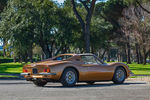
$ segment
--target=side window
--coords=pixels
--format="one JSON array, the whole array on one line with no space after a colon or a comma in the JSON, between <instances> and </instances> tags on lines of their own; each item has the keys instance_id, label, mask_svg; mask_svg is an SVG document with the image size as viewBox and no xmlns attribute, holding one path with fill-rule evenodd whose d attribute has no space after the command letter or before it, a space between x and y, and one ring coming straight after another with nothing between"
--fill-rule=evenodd
<instances>
[{"instance_id":1,"label":"side window","mask_svg":"<svg viewBox=\"0 0 150 100\"><path fill-rule=\"evenodd\" d=\"M86 64L98 64L98 63L94 56L81 56L82 61Z\"/></svg>"},{"instance_id":2,"label":"side window","mask_svg":"<svg viewBox=\"0 0 150 100\"><path fill-rule=\"evenodd\" d=\"M59 60L57 61L65 60L73 56L70 55L63 55L65 56L60 56L52 60Z\"/></svg>"}]
</instances>

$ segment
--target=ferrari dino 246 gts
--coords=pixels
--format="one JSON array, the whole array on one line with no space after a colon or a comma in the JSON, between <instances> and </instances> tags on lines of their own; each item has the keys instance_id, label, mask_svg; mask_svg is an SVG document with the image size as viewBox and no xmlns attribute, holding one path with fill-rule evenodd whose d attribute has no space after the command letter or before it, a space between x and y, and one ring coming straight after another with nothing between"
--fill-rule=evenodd
<instances>
[{"instance_id":1,"label":"ferrari dino 246 gts","mask_svg":"<svg viewBox=\"0 0 150 100\"><path fill-rule=\"evenodd\" d=\"M126 64L121 63L117 63L107 64L101 61L99 58L92 54L63 54L37 63L28 64L30 65L25 65L23 68L23 73L21 73L26 79L28 81L33 81L34 84L38 86L43 86L47 84L47 82L61 82L63 86L73 86L77 83L75 82L85 82L89 84L94 84L94 82L105 81L112 81L116 84L122 84L125 80L125 79L129 77L131 72Z\"/></svg>"}]
</instances>

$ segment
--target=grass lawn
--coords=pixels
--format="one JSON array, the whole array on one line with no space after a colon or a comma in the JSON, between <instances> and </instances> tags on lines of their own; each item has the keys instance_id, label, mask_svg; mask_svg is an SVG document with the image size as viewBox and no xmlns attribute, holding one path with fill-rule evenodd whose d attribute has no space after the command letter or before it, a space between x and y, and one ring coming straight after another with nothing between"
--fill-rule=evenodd
<instances>
[{"instance_id":1,"label":"grass lawn","mask_svg":"<svg viewBox=\"0 0 150 100\"><path fill-rule=\"evenodd\" d=\"M129 67L131 71L135 74L141 75L139 74L144 75L150 75L150 64L147 64L147 65L132 63L134 64L128 64Z\"/></svg>"},{"instance_id":2,"label":"grass lawn","mask_svg":"<svg viewBox=\"0 0 150 100\"><path fill-rule=\"evenodd\" d=\"M0 75L0 78L7 78L5 77L10 78L17 78L17 76L13 76L5 75Z\"/></svg>"},{"instance_id":3,"label":"grass lawn","mask_svg":"<svg viewBox=\"0 0 150 100\"><path fill-rule=\"evenodd\" d=\"M24 64L18 63L3 63L1 64L0 65L0 73L11 73L9 74L14 73L21 73L22 72L22 68Z\"/></svg>"}]
</instances>

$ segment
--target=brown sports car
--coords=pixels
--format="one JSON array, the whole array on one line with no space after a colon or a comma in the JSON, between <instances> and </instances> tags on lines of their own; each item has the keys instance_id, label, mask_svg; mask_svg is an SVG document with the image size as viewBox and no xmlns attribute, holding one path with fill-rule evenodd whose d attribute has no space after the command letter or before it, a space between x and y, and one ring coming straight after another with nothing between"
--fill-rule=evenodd
<instances>
[{"instance_id":1,"label":"brown sports car","mask_svg":"<svg viewBox=\"0 0 150 100\"><path fill-rule=\"evenodd\" d=\"M37 63L34 63L27 65L23 67L23 73L21 73L26 79L28 81L33 81L34 84L38 86L42 86L46 85L47 82L61 82L63 86L73 86L77 83L75 82L85 82L89 84L94 84L94 82L105 81L112 81L116 84L120 84L124 82L126 78L128 78L129 77L131 72L126 64L121 63L117 63L107 64L101 61L99 58L92 54L63 54Z\"/></svg>"}]
</instances>

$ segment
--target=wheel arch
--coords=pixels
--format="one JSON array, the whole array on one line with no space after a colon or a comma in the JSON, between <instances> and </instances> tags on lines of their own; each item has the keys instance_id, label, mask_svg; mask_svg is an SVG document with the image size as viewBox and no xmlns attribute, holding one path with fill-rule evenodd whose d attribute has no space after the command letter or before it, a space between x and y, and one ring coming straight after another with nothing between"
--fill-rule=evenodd
<instances>
[{"instance_id":1,"label":"wheel arch","mask_svg":"<svg viewBox=\"0 0 150 100\"><path fill-rule=\"evenodd\" d=\"M66 69L70 68L74 69L77 73L78 80L79 78L79 73L78 69L73 66L69 66L65 67L61 74L60 80L63 74Z\"/></svg>"},{"instance_id":2,"label":"wheel arch","mask_svg":"<svg viewBox=\"0 0 150 100\"><path fill-rule=\"evenodd\" d=\"M115 69L114 74L118 67L119 68L123 68L126 74L126 79L128 74L127 71L127 70L124 66L120 65L119 67L118 65Z\"/></svg>"}]
</instances>

